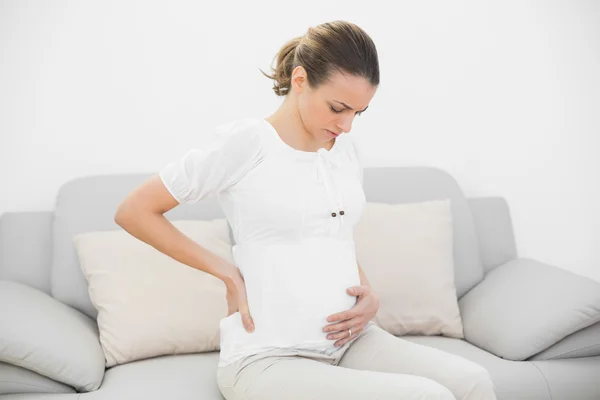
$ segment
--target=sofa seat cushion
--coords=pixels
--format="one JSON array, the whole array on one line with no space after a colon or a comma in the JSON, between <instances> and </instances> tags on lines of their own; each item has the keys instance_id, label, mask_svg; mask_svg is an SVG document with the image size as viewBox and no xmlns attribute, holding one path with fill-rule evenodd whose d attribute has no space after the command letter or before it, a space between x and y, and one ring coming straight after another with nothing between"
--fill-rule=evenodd
<instances>
[{"instance_id":1,"label":"sofa seat cushion","mask_svg":"<svg viewBox=\"0 0 600 400\"><path fill-rule=\"evenodd\" d=\"M155 400L175 399L182 400L223 400L217 384L216 375L219 352L201 353L163 356L132 362L107 369L102 386L98 391L86 394L82 399L91 400L134 399Z\"/></svg>"},{"instance_id":2,"label":"sofa seat cushion","mask_svg":"<svg viewBox=\"0 0 600 400\"><path fill-rule=\"evenodd\" d=\"M119 399L136 400L164 400L168 399L187 400L223 400L216 379L219 352L201 353L163 356L136 361L106 369L101 388L93 392L68 394L25 394L0 396L1 400L115 400Z\"/></svg>"},{"instance_id":3,"label":"sofa seat cushion","mask_svg":"<svg viewBox=\"0 0 600 400\"><path fill-rule=\"evenodd\" d=\"M439 349L463 357L479 364L488 370L496 387L496 392L498 399L550 399L544 378L533 363L505 360L477 347L462 339L458 339L441 336L425 336L407 335L400 338Z\"/></svg>"}]
</instances>

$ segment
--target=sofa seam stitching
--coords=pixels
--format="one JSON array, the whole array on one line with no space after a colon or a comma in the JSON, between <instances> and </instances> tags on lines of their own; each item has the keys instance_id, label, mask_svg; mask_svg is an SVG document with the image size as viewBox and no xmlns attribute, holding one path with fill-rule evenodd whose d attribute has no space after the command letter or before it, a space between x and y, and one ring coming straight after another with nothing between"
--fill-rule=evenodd
<instances>
[{"instance_id":1,"label":"sofa seam stitching","mask_svg":"<svg viewBox=\"0 0 600 400\"><path fill-rule=\"evenodd\" d=\"M548 382L544 374L540 368L538 366L535 361L532 361L532 365L536 368L541 375L544 380L548 393L550 400L552 400L552 396Z\"/></svg>"}]
</instances>

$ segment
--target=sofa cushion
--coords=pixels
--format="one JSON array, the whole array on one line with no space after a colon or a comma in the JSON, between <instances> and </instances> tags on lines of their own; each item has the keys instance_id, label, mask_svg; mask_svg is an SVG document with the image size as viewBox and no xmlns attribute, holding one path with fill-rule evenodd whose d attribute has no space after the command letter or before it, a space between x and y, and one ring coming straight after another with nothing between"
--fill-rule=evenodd
<instances>
[{"instance_id":1,"label":"sofa cushion","mask_svg":"<svg viewBox=\"0 0 600 400\"><path fill-rule=\"evenodd\" d=\"M552 400L562 399L575 400L596 400L600 399L600 386L598 378L600 375L600 357L587 357L583 358L531 361L530 363L534 364L547 382L549 395L548 398Z\"/></svg>"},{"instance_id":2,"label":"sofa cushion","mask_svg":"<svg viewBox=\"0 0 600 400\"><path fill-rule=\"evenodd\" d=\"M502 359L469 343L465 340L438 336L407 335L400 338L415 343L435 348L460 356L483 366L489 373L496 388L497 399L507 399L524 400L528 399L551 400L548 390L546 381L534 364L529 362L516 362Z\"/></svg>"},{"instance_id":3,"label":"sofa cushion","mask_svg":"<svg viewBox=\"0 0 600 400\"><path fill-rule=\"evenodd\" d=\"M465 337L469 342L498 356L510 360L521 361L546 349L571 334L600 321L600 283L560 268L530 259L522 258L509 262L490 271L482 282L460 299L461 314L463 319Z\"/></svg>"},{"instance_id":4,"label":"sofa cushion","mask_svg":"<svg viewBox=\"0 0 600 400\"><path fill-rule=\"evenodd\" d=\"M84 395L86 400L132 399L157 400L173 399L182 400L223 400L217 382L216 374L219 352L203 353L157 357L133 362L108 369L101 389L96 392Z\"/></svg>"},{"instance_id":5,"label":"sofa cushion","mask_svg":"<svg viewBox=\"0 0 600 400\"><path fill-rule=\"evenodd\" d=\"M93 392L82 394L29 394L0 396L2 400L93 400L223 400L217 382L216 376L219 352L155 357L150 359L136 361L107 369L101 388Z\"/></svg>"},{"instance_id":6,"label":"sofa cushion","mask_svg":"<svg viewBox=\"0 0 600 400\"><path fill-rule=\"evenodd\" d=\"M374 321L378 326L395 335L415 334L434 335L442 335L458 338L463 338L462 326L454 281L452 221L450 199L406 204L391 204L368 202L362 216L354 230L357 258L371 286L379 299L380 307Z\"/></svg>"},{"instance_id":7,"label":"sofa cushion","mask_svg":"<svg viewBox=\"0 0 600 400\"><path fill-rule=\"evenodd\" d=\"M62 383L72 386L79 391L87 391L96 390L101 384L105 368L102 350L98 340L98 332L95 322L85 315L52 298L47 294L20 283L0 280L0 361L25 368Z\"/></svg>"},{"instance_id":8,"label":"sofa cushion","mask_svg":"<svg viewBox=\"0 0 600 400\"><path fill-rule=\"evenodd\" d=\"M221 319L227 316L226 288L221 280L210 274L179 262L122 230L81 233L75 236L74 241L84 275L89 284L90 297L98 312L97 318L101 344L106 358L107 367L156 356L219 350L219 326ZM174 226L195 242L228 262L233 263L227 222L224 218L208 221L173 221Z\"/></svg>"},{"instance_id":9,"label":"sofa cushion","mask_svg":"<svg viewBox=\"0 0 600 400\"><path fill-rule=\"evenodd\" d=\"M0 395L22 393L76 393L74 388L65 384L56 381L27 369L6 363L0 362Z\"/></svg>"},{"instance_id":10,"label":"sofa cushion","mask_svg":"<svg viewBox=\"0 0 600 400\"><path fill-rule=\"evenodd\" d=\"M528 360L548 360L572 358L578 358L600 356L600 321L588 327L580 330L568 336L541 352L527 359Z\"/></svg>"},{"instance_id":11,"label":"sofa cushion","mask_svg":"<svg viewBox=\"0 0 600 400\"><path fill-rule=\"evenodd\" d=\"M453 230L453 251L455 271L455 283L458 299L484 278L484 272L479 251L479 245L472 214L468 202L454 178L444 170L432 167L372 167L364 169L364 189L368 201L395 204L415 203L432 200L451 199Z\"/></svg>"},{"instance_id":12,"label":"sofa cushion","mask_svg":"<svg viewBox=\"0 0 600 400\"><path fill-rule=\"evenodd\" d=\"M95 319L97 312L90 300L86 281L83 276L74 247L73 238L77 233L121 229L114 221L116 210L121 201L138 186L151 177L151 174L114 174L110 175L89 176L72 180L63 185L58 192L54 214L52 255L51 292L53 297ZM206 220L224 217L216 199L211 198L194 205L182 204L164 214L170 220L181 220L185 219Z\"/></svg>"}]
</instances>

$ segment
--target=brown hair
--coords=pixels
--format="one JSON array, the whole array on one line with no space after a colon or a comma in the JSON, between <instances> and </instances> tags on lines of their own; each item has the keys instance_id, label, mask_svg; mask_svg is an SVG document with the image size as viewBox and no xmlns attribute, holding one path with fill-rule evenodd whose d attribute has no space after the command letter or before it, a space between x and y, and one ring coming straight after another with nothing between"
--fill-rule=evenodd
<instances>
[{"instance_id":1,"label":"brown hair","mask_svg":"<svg viewBox=\"0 0 600 400\"><path fill-rule=\"evenodd\" d=\"M292 72L299 64L306 69L308 83L310 87L315 89L328 80L336 68L340 72L366 78L374 86L379 85L379 65L376 47L369 35L358 26L350 22L338 20L321 24L315 27L310 27L305 35L291 39L281 48L276 56L276 66L273 70L273 75L268 75L261 70L262 74L275 81L273 89L277 96L286 96L290 92Z\"/></svg>"}]
</instances>

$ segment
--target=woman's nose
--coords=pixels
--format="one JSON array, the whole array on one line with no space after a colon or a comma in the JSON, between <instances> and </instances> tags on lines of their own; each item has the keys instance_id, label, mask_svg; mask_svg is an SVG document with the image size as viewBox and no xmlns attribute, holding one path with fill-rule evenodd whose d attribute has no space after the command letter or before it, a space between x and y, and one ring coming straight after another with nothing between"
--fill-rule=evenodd
<instances>
[{"instance_id":1,"label":"woman's nose","mask_svg":"<svg viewBox=\"0 0 600 400\"><path fill-rule=\"evenodd\" d=\"M345 133L348 133L351 129L354 116L350 115L351 116L343 116L340 121L337 127Z\"/></svg>"}]
</instances>

